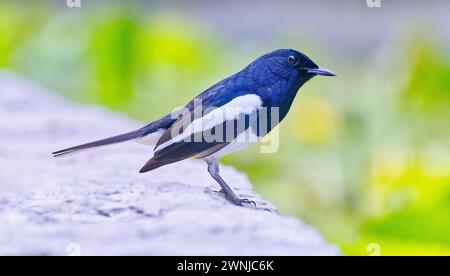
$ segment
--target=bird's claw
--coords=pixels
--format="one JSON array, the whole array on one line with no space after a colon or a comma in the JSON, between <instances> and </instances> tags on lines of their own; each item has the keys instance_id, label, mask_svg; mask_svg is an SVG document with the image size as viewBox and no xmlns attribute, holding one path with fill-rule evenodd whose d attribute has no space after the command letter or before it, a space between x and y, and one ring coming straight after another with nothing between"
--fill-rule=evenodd
<instances>
[{"instance_id":1,"label":"bird's claw","mask_svg":"<svg viewBox=\"0 0 450 276\"><path fill-rule=\"evenodd\" d=\"M242 203L251 204L253 204L255 208L257 207L256 202L248 199L243 198L245 199L240 199L238 200Z\"/></svg>"},{"instance_id":2,"label":"bird's claw","mask_svg":"<svg viewBox=\"0 0 450 276\"><path fill-rule=\"evenodd\" d=\"M218 192L224 194L226 199L234 204L239 206L243 206L243 202L245 204L250 204L254 205L255 209L257 207L256 202L245 198L241 199L236 197L232 197L228 196L226 192L222 189Z\"/></svg>"}]
</instances>

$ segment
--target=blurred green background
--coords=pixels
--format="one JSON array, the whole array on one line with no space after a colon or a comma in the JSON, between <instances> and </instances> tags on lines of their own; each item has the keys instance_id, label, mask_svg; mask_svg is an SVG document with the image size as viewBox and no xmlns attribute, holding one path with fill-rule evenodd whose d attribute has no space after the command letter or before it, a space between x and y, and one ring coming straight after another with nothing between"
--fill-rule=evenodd
<instances>
[{"instance_id":1,"label":"blurred green background","mask_svg":"<svg viewBox=\"0 0 450 276\"><path fill-rule=\"evenodd\" d=\"M76 102L106 106L146 122L172 111L214 83L235 72L260 55L278 48L293 48L303 51L320 65L338 73L338 78L316 78L305 85L280 129L280 150L274 154L260 154L258 146L226 157L222 161L247 173L256 190L277 205L282 213L298 216L319 229L330 241L339 245L345 254L356 255L450 255L450 36L448 12L450 5L448 1L381 1L381 8L369 8L364 1L200 1L81 1L81 8L68 8L65 1L5 1L0 1L0 69L17 72Z\"/></svg>"}]
</instances>

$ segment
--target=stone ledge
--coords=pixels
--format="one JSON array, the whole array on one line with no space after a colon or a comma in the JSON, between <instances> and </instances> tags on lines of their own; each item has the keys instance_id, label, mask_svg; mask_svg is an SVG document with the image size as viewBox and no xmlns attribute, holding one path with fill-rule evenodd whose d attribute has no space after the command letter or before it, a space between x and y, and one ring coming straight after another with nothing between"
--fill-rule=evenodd
<instances>
[{"instance_id":1,"label":"stone ledge","mask_svg":"<svg viewBox=\"0 0 450 276\"><path fill-rule=\"evenodd\" d=\"M50 152L63 147L123 132L138 127L137 123L125 117L97 107L78 106L53 96L32 83L11 73L0 72L0 159L2 163L0 172L0 255L274 255L339 255L337 247L328 244L318 231L296 218L277 215L274 205L252 191L252 186L245 175L230 167L221 167L223 176L239 196L254 200L260 208L266 208L272 211L237 207L230 204L217 192L218 186L207 172L204 161L190 160L163 167L147 174L136 173L149 157L144 146L132 142L88 151L64 158L52 158Z\"/></svg>"}]
</instances>

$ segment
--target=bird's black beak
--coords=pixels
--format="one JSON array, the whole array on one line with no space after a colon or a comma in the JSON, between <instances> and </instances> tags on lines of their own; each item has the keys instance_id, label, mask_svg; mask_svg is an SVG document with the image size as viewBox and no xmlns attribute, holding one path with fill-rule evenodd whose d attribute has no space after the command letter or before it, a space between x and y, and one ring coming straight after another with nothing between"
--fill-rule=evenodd
<instances>
[{"instance_id":1,"label":"bird's black beak","mask_svg":"<svg viewBox=\"0 0 450 276\"><path fill-rule=\"evenodd\" d=\"M307 69L307 73L316 74L316 75L331 76L336 76L336 74L328 70L320 68L316 68L312 69Z\"/></svg>"}]
</instances>

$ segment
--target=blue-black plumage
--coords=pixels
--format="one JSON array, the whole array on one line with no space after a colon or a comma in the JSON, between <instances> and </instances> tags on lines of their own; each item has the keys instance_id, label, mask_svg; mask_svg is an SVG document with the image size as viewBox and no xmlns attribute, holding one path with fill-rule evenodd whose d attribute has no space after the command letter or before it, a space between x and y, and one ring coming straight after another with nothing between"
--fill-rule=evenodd
<instances>
[{"instance_id":1,"label":"blue-black plumage","mask_svg":"<svg viewBox=\"0 0 450 276\"><path fill-rule=\"evenodd\" d=\"M218 161L222 155L241 149L253 143L273 129L287 114L300 87L306 82L317 75L330 76L336 76L330 71L320 68L309 58L301 52L290 49L280 49L261 56L239 72L217 83L200 94L188 103L184 109L167 115L135 131L54 152L54 157L86 149L135 139L143 143L153 146L153 157L140 169L141 174L165 165L193 157L205 159L208 164L208 170L211 175L220 185L225 193L226 198L238 206L249 200L239 199L219 175ZM273 116L278 119L273 121Z\"/></svg>"}]
</instances>

